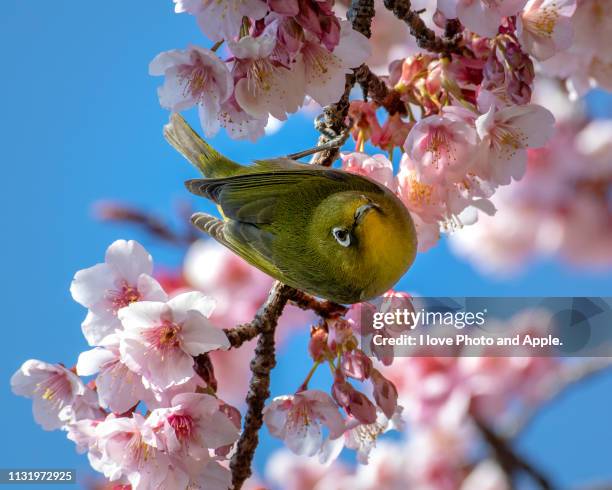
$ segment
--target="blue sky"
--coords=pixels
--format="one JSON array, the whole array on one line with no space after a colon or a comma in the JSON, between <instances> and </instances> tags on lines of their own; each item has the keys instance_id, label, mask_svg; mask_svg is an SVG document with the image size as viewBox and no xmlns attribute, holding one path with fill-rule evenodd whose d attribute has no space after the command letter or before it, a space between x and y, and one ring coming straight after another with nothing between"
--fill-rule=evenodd
<instances>
[{"instance_id":1,"label":"blue sky","mask_svg":"<svg viewBox=\"0 0 612 490\"><path fill-rule=\"evenodd\" d=\"M79 329L85 311L71 299L68 289L74 271L100 261L107 245L117 238L141 239L160 264L179 264L181 252L155 243L133 229L102 224L92 219L91 204L103 198L126 201L171 218L176 201L189 198L182 182L196 174L164 141L160 133L168 114L157 105L156 88L161 80L148 76L147 65L158 52L203 41L191 17L173 15L171 1L119 0L91 3L62 0L5 0L0 18L0 44L3 48L3 73L0 84L4 110L0 120L3 154L4 189L0 196L4 232L0 255L5 281L3 285L3 323L9 335L2 344L0 387L4 419L1 467L87 468L86 458L77 454L62 432L45 433L31 420L30 401L12 396L8 382L11 374L28 357L70 364L86 346ZM609 444L612 434L609 407L612 400L612 375L606 375L572 391L550 410L546 410L519 442L521 447L565 486L586 479L612 478ZM506 282L480 276L471 266L450 254L444 244L420 257L400 286L427 295L612 296L611 271L585 272L550 260L535 264L524 274ZM238 161L288 153L312 146L316 136L309 118L297 115L275 134L255 144L231 141L223 133L213 141L216 147ZM305 336L291 340L273 378L273 390L276 395L295 388L288 368L305 364ZM260 469L269 451L279 444L266 436L255 460ZM610 115L610 99L601 96L592 101L599 118Z\"/></svg>"}]
</instances>

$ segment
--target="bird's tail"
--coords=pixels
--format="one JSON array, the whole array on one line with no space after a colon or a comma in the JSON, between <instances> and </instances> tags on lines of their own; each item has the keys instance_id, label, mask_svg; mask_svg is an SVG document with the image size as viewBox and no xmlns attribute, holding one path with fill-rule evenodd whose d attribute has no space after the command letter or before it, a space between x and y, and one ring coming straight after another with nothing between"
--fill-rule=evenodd
<instances>
[{"instance_id":1,"label":"bird's tail","mask_svg":"<svg viewBox=\"0 0 612 490\"><path fill-rule=\"evenodd\" d=\"M218 152L202 139L185 120L180 114L173 113L170 118L169 122L164 127L164 136L169 143L199 170L205 177L214 178L225 177L233 175L239 172L242 167L237 163L227 158Z\"/></svg>"}]
</instances>

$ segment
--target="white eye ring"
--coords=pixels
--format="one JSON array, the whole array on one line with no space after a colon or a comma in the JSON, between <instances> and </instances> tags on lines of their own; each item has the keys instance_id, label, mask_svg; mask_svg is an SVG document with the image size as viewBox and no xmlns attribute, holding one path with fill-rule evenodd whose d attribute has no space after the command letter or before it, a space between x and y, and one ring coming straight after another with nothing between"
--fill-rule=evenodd
<instances>
[{"instance_id":1,"label":"white eye ring","mask_svg":"<svg viewBox=\"0 0 612 490\"><path fill-rule=\"evenodd\" d=\"M344 228L340 227L336 227L332 229L332 234L338 243L344 247L349 247L351 244L351 236L348 230Z\"/></svg>"}]
</instances>

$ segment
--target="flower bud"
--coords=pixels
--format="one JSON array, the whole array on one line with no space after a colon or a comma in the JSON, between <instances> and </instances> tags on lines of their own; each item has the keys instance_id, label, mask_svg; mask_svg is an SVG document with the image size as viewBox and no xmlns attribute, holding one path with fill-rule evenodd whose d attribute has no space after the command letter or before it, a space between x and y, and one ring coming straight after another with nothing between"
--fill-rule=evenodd
<instances>
[{"instance_id":1,"label":"flower bud","mask_svg":"<svg viewBox=\"0 0 612 490\"><path fill-rule=\"evenodd\" d=\"M343 353L341 361L341 366L343 374L349 377L362 381L369 377L372 369L372 361L362 350L357 349L352 351Z\"/></svg>"},{"instance_id":2,"label":"flower bud","mask_svg":"<svg viewBox=\"0 0 612 490\"><path fill-rule=\"evenodd\" d=\"M360 422L364 424L373 424L376 420L376 408L372 402L362 393L356 390L341 376L337 376L332 387L332 395L334 399L348 414L352 416Z\"/></svg>"},{"instance_id":3,"label":"flower bud","mask_svg":"<svg viewBox=\"0 0 612 490\"><path fill-rule=\"evenodd\" d=\"M398 393L394 384L383 376L378 370L373 369L370 378L372 382L374 391L374 397L377 404L387 418L391 418L395 412L397 407Z\"/></svg>"},{"instance_id":4,"label":"flower bud","mask_svg":"<svg viewBox=\"0 0 612 490\"><path fill-rule=\"evenodd\" d=\"M314 361L319 361L325 358L331 353L328 346L328 334L323 327L315 327L311 332L311 337L309 342L308 349L310 355Z\"/></svg>"}]
</instances>

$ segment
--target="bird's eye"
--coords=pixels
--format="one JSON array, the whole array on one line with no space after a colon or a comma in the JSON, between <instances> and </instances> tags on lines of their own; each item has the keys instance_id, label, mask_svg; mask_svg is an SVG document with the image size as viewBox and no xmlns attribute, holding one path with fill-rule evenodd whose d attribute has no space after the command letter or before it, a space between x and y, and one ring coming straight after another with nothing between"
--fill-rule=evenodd
<instances>
[{"instance_id":1,"label":"bird's eye","mask_svg":"<svg viewBox=\"0 0 612 490\"><path fill-rule=\"evenodd\" d=\"M333 236L340 245L347 247L351 245L351 236L349 232L346 228L336 227L332 230Z\"/></svg>"}]
</instances>

